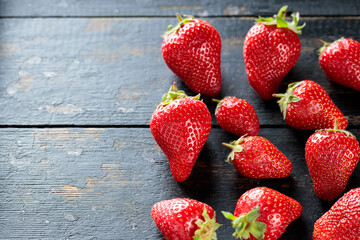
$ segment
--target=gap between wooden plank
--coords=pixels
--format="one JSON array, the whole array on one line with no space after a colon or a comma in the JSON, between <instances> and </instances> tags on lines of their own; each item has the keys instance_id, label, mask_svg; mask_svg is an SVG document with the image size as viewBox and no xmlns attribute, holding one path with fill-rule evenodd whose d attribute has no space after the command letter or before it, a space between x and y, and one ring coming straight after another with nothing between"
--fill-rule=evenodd
<instances>
[{"instance_id":1,"label":"gap between wooden plank","mask_svg":"<svg viewBox=\"0 0 360 240\"><path fill-rule=\"evenodd\" d=\"M57 18L85 18L83 19L90 18L129 18L127 19L136 18L141 18L145 19L150 18L173 18L176 16L175 15L153 16L140 15L136 16L128 15L114 15L110 16L108 15L100 16L102 15L96 16L73 16L56 15L52 16L0 16L0 19L15 18L22 19L22 18L26 19L31 18L29 19L36 18L50 18L48 19ZM330 19L360 19L360 15L337 15L339 16L333 15L324 15L320 16L314 15L301 15L301 19L304 20ZM248 20L253 20L253 19L258 17L260 15L244 15L240 16L236 15L230 15L222 16L212 15L202 16L194 15L195 17L200 18L210 18L217 19L232 18ZM269 15L262 15L265 16L271 16ZM291 12L288 13L291 14Z\"/></svg>"},{"instance_id":2,"label":"gap between wooden plank","mask_svg":"<svg viewBox=\"0 0 360 240\"><path fill-rule=\"evenodd\" d=\"M46 125L0 125L0 129L7 128L17 128L21 129L28 128L150 128L150 126L148 125L95 125L81 125L64 124L50 125L44 124ZM292 128L286 125L272 125L266 124L264 125L260 125L260 128L266 129L264 128L273 129L279 129L283 128L287 129L291 129ZM349 129L360 129L360 126L350 126L346 128ZM212 125L211 128L218 129L222 128L218 125ZM312 131L310 130L303 130L305 131Z\"/></svg>"}]
</instances>

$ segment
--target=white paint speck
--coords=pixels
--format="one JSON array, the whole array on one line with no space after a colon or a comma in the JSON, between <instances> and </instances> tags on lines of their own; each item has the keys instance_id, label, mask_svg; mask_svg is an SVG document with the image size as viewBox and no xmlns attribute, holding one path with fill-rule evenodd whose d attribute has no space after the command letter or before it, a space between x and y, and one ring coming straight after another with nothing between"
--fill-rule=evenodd
<instances>
[{"instance_id":1,"label":"white paint speck","mask_svg":"<svg viewBox=\"0 0 360 240\"><path fill-rule=\"evenodd\" d=\"M7 93L10 95L12 95L16 93L17 92L17 88L16 87L12 85L13 86L9 86L7 89Z\"/></svg>"},{"instance_id":2,"label":"white paint speck","mask_svg":"<svg viewBox=\"0 0 360 240\"><path fill-rule=\"evenodd\" d=\"M208 11L204 10L205 11L202 11L198 13L199 15L199 16L203 17L207 17L209 15Z\"/></svg>"},{"instance_id":3,"label":"white paint speck","mask_svg":"<svg viewBox=\"0 0 360 240\"><path fill-rule=\"evenodd\" d=\"M75 150L69 151L71 150L67 151L67 154L76 156L80 156L82 154L83 150L81 149L77 149Z\"/></svg>"},{"instance_id":4,"label":"white paint speck","mask_svg":"<svg viewBox=\"0 0 360 240\"><path fill-rule=\"evenodd\" d=\"M65 212L64 217L65 219L69 221L71 221L71 222L76 220L74 216L72 214L66 213Z\"/></svg>"},{"instance_id":5,"label":"white paint speck","mask_svg":"<svg viewBox=\"0 0 360 240\"><path fill-rule=\"evenodd\" d=\"M70 104L59 104L55 105L48 105L44 107L40 107L37 109L41 110L45 110L52 113L57 113L71 115L75 115L84 112L85 110L80 107L76 105Z\"/></svg>"},{"instance_id":6,"label":"white paint speck","mask_svg":"<svg viewBox=\"0 0 360 240\"><path fill-rule=\"evenodd\" d=\"M133 109L135 108L129 108L119 107L119 110L123 112L124 113L128 113L136 111Z\"/></svg>"},{"instance_id":7,"label":"white paint speck","mask_svg":"<svg viewBox=\"0 0 360 240\"><path fill-rule=\"evenodd\" d=\"M53 72L43 72L43 75L46 77L53 77L57 75L57 73Z\"/></svg>"}]
</instances>

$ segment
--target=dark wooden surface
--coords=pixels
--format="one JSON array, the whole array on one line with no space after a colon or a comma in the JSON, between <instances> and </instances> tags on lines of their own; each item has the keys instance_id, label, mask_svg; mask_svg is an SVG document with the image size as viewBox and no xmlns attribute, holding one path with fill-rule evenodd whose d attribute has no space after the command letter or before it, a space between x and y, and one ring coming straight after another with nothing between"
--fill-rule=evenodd
<instances>
[{"instance_id":1,"label":"dark wooden surface","mask_svg":"<svg viewBox=\"0 0 360 240\"><path fill-rule=\"evenodd\" d=\"M93 0L90 2L87 0L35 0L30 1L24 0L1 0L0 3L1 10L0 11L1 16L18 17L30 16L51 17L70 17L117 16L172 16L179 12L184 12L195 15L204 17L211 16L251 16L261 14L268 14L272 15L285 4L283 1L275 0L265 1L259 0L251 1L241 0L237 1L231 0L203 0L199 1L185 0L180 1L170 0L159 0L155 1L145 0L136 1L122 0ZM289 6L291 11L301 11L302 15L323 16L359 16L359 3L355 0L347 1L323 0L316 0L312 1L306 0L289 0L285 2Z\"/></svg>"},{"instance_id":2,"label":"dark wooden surface","mask_svg":"<svg viewBox=\"0 0 360 240\"><path fill-rule=\"evenodd\" d=\"M242 54L243 41L257 14L274 14L283 3L279 1L185 1L181 2L157 1L72 1L68 0L48 1L0 0L0 215L0 239L163 239L150 216L150 209L155 202L176 197L188 197L208 203L217 211L233 211L237 200L243 192L257 186L268 186L298 200L305 207L301 218L291 224L281 239L310 239L314 222L334 203L321 201L315 196L304 156L304 145L312 131L300 131L289 128L283 121L275 100L263 101L248 84ZM223 162L229 150L221 146L221 142L228 142L236 137L220 129L213 115L213 129L189 179L183 183L176 183L171 175L166 158L151 136L149 128L150 117L161 97L173 81L178 82L179 87L191 93L166 66L161 57L161 35L169 24L174 24L176 20L173 16L177 12L195 14L210 22L219 32L222 38L222 72L223 88L218 98L231 95L246 99L254 106L261 124L260 135L267 138L293 162L294 169L290 177L285 179L259 180L245 178L238 174L233 167ZM330 41L343 36L360 40L360 4L356 1L288 1L290 10L300 11L307 25L301 36L302 52L299 61L282 82L281 92L289 82L307 79L314 80L323 86L336 104L349 119L349 130L360 139L360 93L329 82L319 67L315 50L319 47L318 38ZM219 213L218 219L223 225L218 232L219 239L231 239L232 227ZM360 167L358 166L350 179L348 189L360 186ZM216 105L206 98L205 102L213 114Z\"/></svg>"}]
</instances>

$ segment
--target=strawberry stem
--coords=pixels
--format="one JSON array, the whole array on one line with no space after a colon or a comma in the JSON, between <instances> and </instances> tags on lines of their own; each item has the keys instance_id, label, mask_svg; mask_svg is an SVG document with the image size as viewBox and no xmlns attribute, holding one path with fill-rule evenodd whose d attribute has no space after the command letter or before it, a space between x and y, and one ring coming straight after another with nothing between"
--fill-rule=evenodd
<instances>
[{"instance_id":1,"label":"strawberry stem","mask_svg":"<svg viewBox=\"0 0 360 240\"><path fill-rule=\"evenodd\" d=\"M262 222L256 221L255 221L260 215L260 207L256 206L256 207L245 215L243 215L239 217L237 217L232 214L231 213L222 211L223 215L228 219L232 221L232 227L236 230L233 234L234 237L242 239L247 239L251 237L250 234L257 239L262 239L266 236L264 234L266 230L266 224Z\"/></svg>"},{"instance_id":2,"label":"strawberry stem","mask_svg":"<svg viewBox=\"0 0 360 240\"><path fill-rule=\"evenodd\" d=\"M215 116L217 114L218 110L218 109L220 106L222 102L225 98L221 100L215 99L213 99L211 100L218 103L215 110Z\"/></svg>"},{"instance_id":3,"label":"strawberry stem","mask_svg":"<svg viewBox=\"0 0 360 240\"><path fill-rule=\"evenodd\" d=\"M167 28L167 31L162 35L160 36L164 38L171 34L176 32L182 27L184 23L189 22L191 22L194 18L194 16L187 15L183 15L183 18L178 12L176 15L178 22L178 24L174 27L171 26L173 25L169 25Z\"/></svg>"},{"instance_id":4,"label":"strawberry stem","mask_svg":"<svg viewBox=\"0 0 360 240\"><path fill-rule=\"evenodd\" d=\"M288 85L288 88L285 94L273 94L272 96L277 98L281 98L276 102L278 103L282 114L284 119L286 118L286 112L288 103L297 102L301 100L299 97L295 96L292 94L295 88L302 84L302 82L295 82Z\"/></svg>"},{"instance_id":5,"label":"strawberry stem","mask_svg":"<svg viewBox=\"0 0 360 240\"><path fill-rule=\"evenodd\" d=\"M336 117L334 125L334 131L337 131L338 129L338 120Z\"/></svg>"},{"instance_id":6,"label":"strawberry stem","mask_svg":"<svg viewBox=\"0 0 360 240\"><path fill-rule=\"evenodd\" d=\"M193 240L217 240L217 236L216 231L221 225L216 222L216 215L214 212L214 216L211 220L208 214L205 206L202 215L204 219L205 220L199 219L194 223L198 226L198 228L195 232L193 238Z\"/></svg>"},{"instance_id":7,"label":"strawberry stem","mask_svg":"<svg viewBox=\"0 0 360 240\"><path fill-rule=\"evenodd\" d=\"M320 39L318 39L319 42L323 44L323 46L317 50L317 54L319 55L323 54L322 53L331 43L326 42Z\"/></svg>"},{"instance_id":8,"label":"strawberry stem","mask_svg":"<svg viewBox=\"0 0 360 240\"><path fill-rule=\"evenodd\" d=\"M299 12L291 14L291 16L293 20L289 22L285 20L287 6L283 6L279 11L278 14L268 18L264 18L260 16L259 17L259 18L255 20L258 24L259 23L267 25L277 25L278 28L287 28L293 31L298 34L302 33L301 29L305 27L306 23L300 26L298 26L298 21L299 23L300 16Z\"/></svg>"},{"instance_id":9,"label":"strawberry stem","mask_svg":"<svg viewBox=\"0 0 360 240\"><path fill-rule=\"evenodd\" d=\"M318 49L317 52L318 55L321 55L325 50L328 46L334 43L343 40L341 39L345 39L343 37L333 42L326 42L320 39L318 39L319 42L323 44L323 46Z\"/></svg>"},{"instance_id":10,"label":"strawberry stem","mask_svg":"<svg viewBox=\"0 0 360 240\"><path fill-rule=\"evenodd\" d=\"M178 90L176 83L175 81L172 86L170 88L168 92L162 96L162 102L157 106L162 106L167 105L172 101L177 99L184 98L188 97L191 98L198 100L200 98L200 94L196 95L197 96L191 97L187 96L183 90Z\"/></svg>"},{"instance_id":11,"label":"strawberry stem","mask_svg":"<svg viewBox=\"0 0 360 240\"><path fill-rule=\"evenodd\" d=\"M317 132L324 131L333 132L337 132L345 134L346 136L350 136L356 138L353 134L348 131L342 129L338 129L338 119L336 118L334 123L334 127L333 129L329 128L331 129L320 129L315 131Z\"/></svg>"},{"instance_id":12,"label":"strawberry stem","mask_svg":"<svg viewBox=\"0 0 360 240\"><path fill-rule=\"evenodd\" d=\"M235 153L238 152L242 152L243 150L243 146L239 145L244 141L244 138L248 135L246 134L242 136L239 139L232 142L230 144L226 143L222 143L223 146L228 147L232 150L225 161L231 164L233 161L235 157Z\"/></svg>"},{"instance_id":13,"label":"strawberry stem","mask_svg":"<svg viewBox=\"0 0 360 240\"><path fill-rule=\"evenodd\" d=\"M178 22L182 22L182 19L180 14L178 13L176 13L176 15Z\"/></svg>"}]
</instances>

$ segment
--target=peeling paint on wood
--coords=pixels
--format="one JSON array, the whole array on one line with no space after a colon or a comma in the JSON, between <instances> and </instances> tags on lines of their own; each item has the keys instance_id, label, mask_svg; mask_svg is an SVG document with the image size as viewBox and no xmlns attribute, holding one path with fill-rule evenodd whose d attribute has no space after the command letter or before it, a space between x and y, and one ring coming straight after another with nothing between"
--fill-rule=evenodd
<instances>
[{"instance_id":1,"label":"peeling paint on wood","mask_svg":"<svg viewBox=\"0 0 360 240\"><path fill-rule=\"evenodd\" d=\"M0 56L5 57L11 56L15 54L17 52L21 50L21 48L17 43L9 42L0 42Z\"/></svg>"},{"instance_id":2,"label":"peeling paint on wood","mask_svg":"<svg viewBox=\"0 0 360 240\"><path fill-rule=\"evenodd\" d=\"M72 114L72 115L81 113L85 111L85 110L80 107L76 105L70 104L62 104L58 105L54 105L42 107L39 107L39 110L41 110L45 109L46 111L59 113L66 114Z\"/></svg>"},{"instance_id":3,"label":"peeling paint on wood","mask_svg":"<svg viewBox=\"0 0 360 240\"><path fill-rule=\"evenodd\" d=\"M149 211L155 202L176 197L188 197L208 203L217 211L232 211L239 196L248 189L258 186L269 186L298 200L305 207L301 218L290 225L282 238L296 240L311 239L312 226L317 218L330 208L332 203L321 202L315 195L304 157L304 144L312 132L291 130L284 122L275 101L263 101L248 84L242 54L243 41L256 16L271 16L282 6L281 2L266 3L259 1L210 0L199 4L186 0L181 3L162 0L154 2L123 1L81 0L74 2L67 0L44 1L0 0L0 68L0 125L22 125L22 128L0 128L0 201L0 236L5 239L163 239L150 216ZM246 99L253 105L259 117L261 126L260 135L268 139L293 162L294 168L290 178L261 180L244 178L232 167L223 161L229 151L220 144L237 138L219 128L213 114L216 106L207 96L201 96L212 114L214 126L189 179L179 184L171 176L167 159L152 137L148 126L151 115L173 81L190 95L195 95L167 67L161 56L161 35L169 24L174 24L176 12L199 16L213 25L222 36L222 90L217 99L230 95ZM316 39L331 41L343 36L359 39L360 16L358 10L360 6L357 1L342 2L302 1L289 0L289 11L299 10L307 24L301 36L302 52L297 64L283 80L280 91L283 92L289 83L310 78L323 86L335 103L349 119L349 131L360 138L360 110L358 104L359 92L329 82L318 66L315 50L319 45ZM223 239L231 239L232 228L222 216L218 214L218 221L224 224L217 233ZM360 165L351 177L347 189L357 187L360 180ZM56 128L60 125L74 125L70 128ZM117 127L90 128L100 125ZM30 123L41 127L29 129ZM89 128L78 128L79 124Z\"/></svg>"},{"instance_id":4,"label":"peeling paint on wood","mask_svg":"<svg viewBox=\"0 0 360 240\"><path fill-rule=\"evenodd\" d=\"M283 239L302 240L311 238L311 226L332 204L319 201L312 189L312 183L304 157L304 144L311 133L307 131L294 131L288 128L262 128L260 134L271 142L291 160L294 167L290 178L263 180L244 178L230 165L223 160L229 152L221 143L233 140L234 136L218 128L212 130L189 179L180 184L173 179L169 170L168 161L153 139L148 128L108 128L101 130L100 138L88 135L98 134L99 129L20 129L8 128L0 130L0 180L2 207L0 218L0 227L3 239L16 238L34 238L39 239L66 238L76 232L76 238L81 239L93 236L103 239L161 239L161 235L151 219L149 212L155 202L176 197L187 197L208 203L217 211L232 211L240 195L247 190L257 186L266 186L287 194L300 202L304 208L301 218L290 225L284 235ZM67 140L83 136L85 140L70 144L83 150L82 155L70 155L62 149L54 146L68 145ZM217 234L224 239L231 239L232 227L222 215L218 215L218 221L223 224ZM347 189L356 187L360 179L359 165L350 179ZM35 132L37 134L36 145L42 137L48 147L45 151L33 146ZM360 137L360 129L350 129L355 136ZM287 143L283 144L283 139L287 139ZM142 225L142 231L136 230Z\"/></svg>"},{"instance_id":5,"label":"peeling paint on wood","mask_svg":"<svg viewBox=\"0 0 360 240\"><path fill-rule=\"evenodd\" d=\"M96 18L66 18L54 19L50 18L12 19L2 18L0 23L7 34L3 36L2 43L15 43L15 48L21 42L21 55L8 56L3 58L0 91L4 92L0 107L3 114L0 115L0 124L49 124L116 125L147 125L156 105L161 101L161 97L175 80L180 88L190 95L195 95L168 68L162 58L161 53L162 34L169 23L169 18L101 18L98 22ZM222 90L217 97L234 96L245 99L253 105L259 117L260 125L286 125L282 119L276 101L262 101L248 83L242 53L243 40L248 30L255 22L251 16L249 20L236 18L206 18L219 32L223 40L222 59ZM355 26L360 26L360 21L356 19L328 19L308 20L307 25L300 37L304 48L297 64L283 80L280 92L284 92L287 85L292 82L307 79L315 80L329 92L336 105L348 116L360 111L357 106L349 103L354 102L359 98L359 93L330 83L318 65L315 50L319 45L315 39L335 40L337 36L360 38ZM91 36L85 31L90 23L105 30L91 32ZM203 97L212 114L215 109L215 104ZM56 30L46 32L42 30L54 26ZM357 122L350 122L348 126L357 126ZM72 28L75 24L79 28L75 33ZM325 28L336 24L339 28ZM217 124L213 115L213 126ZM329 29L325 34L324 29ZM342 97L345 93L347 98Z\"/></svg>"},{"instance_id":6,"label":"peeling paint on wood","mask_svg":"<svg viewBox=\"0 0 360 240\"><path fill-rule=\"evenodd\" d=\"M88 34L95 32L100 32L111 29L112 21L113 21L112 19L104 18L96 18L94 19L89 19L85 31Z\"/></svg>"},{"instance_id":7,"label":"peeling paint on wood","mask_svg":"<svg viewBox=\"0 0 360 240\"><path fill-rule=\"evenodd\" d=\"M241 6L229 5L230 6L225 6L227 7L223 10L223 14L226 15L234 16L235 15L242 15L243 13L250 12L249 9L249 7L245 5Z\"/></svg>"},{"instance_id":8,"label":"peeling paint on wood","mask_svg":"<svg viewBox=\"0 0 360 240\"><path fill-rule=\"evenodd\" d=\"M176 5L178 6L174 5L172 6L159 6L160 9L192 9L201 10L204 8L200 5L194 6L188 6L180 5L182 6Z\"/></svg>"},{"instance_id":9,"label":"peeling paint on wood","mask_svg":"<svg viewBox=\"0 0 360 240\"><path fill-rule=\"evenodd\" d=\"M174 15L178 12L184 11L188 14L199 14L200 10L203 14L206 11L209 16L215 16L234 15L239 16L248 15L252 15L256 16L260 14L270 16L283 6L285 2L279 1L264 2L260 0L253 1L213 0L195 2L190 0L183 0L180 5L178 1L170 0L144 1L127 1L108 0L105 4L103 0L93 0L90 5L88 0L77 0L75 4L71 1L65 0L56 0L55 2L46 0L34 0L30 3L25 0L13 0L11 1L1 0L0 16L67 16L71 17L82 16L112 16L165 16ZM309 1L304 1L288 0L287 3L291 11L297 10L303 15L319 16L326 15L358 15L359 3L355 0L341 2L332 0L321 1L317 0Z\"/></svg>"}]
</instances>

